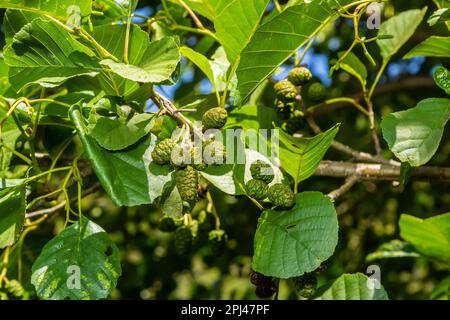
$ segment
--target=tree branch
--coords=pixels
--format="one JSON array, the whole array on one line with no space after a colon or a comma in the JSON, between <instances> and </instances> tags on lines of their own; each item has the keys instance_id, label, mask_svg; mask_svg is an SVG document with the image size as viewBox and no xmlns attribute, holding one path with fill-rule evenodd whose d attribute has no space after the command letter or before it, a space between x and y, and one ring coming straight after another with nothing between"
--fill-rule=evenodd
<instances>
[{"instance_id":1,"label":"tree branch","mask_svg":"<svg viewBox=\"0 0 450 320\"><path fill-rule=\"evenodd\" d=\"M361 178L357 175L353 175L353 176L348 177L343 185L337 189L329 193L328 196L330 198L333 200L335 200L341 196L349 191L360 179Z\"/></svg>"},{"instance_id":2,"label":"tree branch","mask_svg":"<svg viewBox=\"0 0 450 320\"><path fill-rule=\"evenodd\" d=\"M316 176L344 178L357 176L359 180L381 180L394 181L399 179L400 175L400 167L392 165L367 163L356 163L332 161L322 161L315 173ZM411 175L411 179L422 181L433 180L437 181L450 182L450 168L442 167L435 167L429 166L414 169Z\"/></svg>"}]
</instances>

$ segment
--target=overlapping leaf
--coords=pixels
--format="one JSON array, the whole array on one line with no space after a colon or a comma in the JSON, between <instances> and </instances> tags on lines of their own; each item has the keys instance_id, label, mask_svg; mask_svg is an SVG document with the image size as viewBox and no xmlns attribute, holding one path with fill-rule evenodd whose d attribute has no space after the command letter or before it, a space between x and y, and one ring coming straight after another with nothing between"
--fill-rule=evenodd
<instances>
[{"instance_id":1,"label":"overlapping leaf","mask_svg":"<svg viewBox=\"0 0 450 320\"><path fill-rule=\"evenodd\" d=\"M88 48L77 41L69 31L55 22L38 18L32 22L24 26L14 37L13 41L6 49L4 53L6 63L9 67L9 78L10 82L17 90L22 89L33 84L38 84L44 87L54 87L58 86L68 79L85 75L94 76L98 74L100 68L95 58L95 54Z\"/></svg>"},{"instance_id":2,"label":"overlapping leaf","mask_svg":"<svg viewBox=\"0 0 450 320\"><path fill-rule=\"evenodd\" d=\"M303 45L315 35L329 22L337 15L336 10L342 6L349 4L352 0L323 0L291 6L286 9L281 13L260 26L256 31L251 40L242 52L239 66L237 70L238 84L238 89L241 101L245 101L256 88L268 77L286 60Z\"/></svg>"},{"instance_id":3,"label":"overlapping leaf","mask_svg":"<svg viewBox=\"0 0 450 320\"><path fill-rule=\"evenodd\" d=\"M307 179L313 175L330 146L339 129L339 125L336 126L312 138L295 138L280 130L280 157L281 163L286 172L294 178L296 184Z\"/></svg>"},{"instance_id":4,"label":"overlapping leaf","mask_svg":"<svg viewBox=\"0 0 450 320\"><path fill-rule=\"evenodd\" d=\"M117 152L109 151L100 147L94 139L88 135L85 121L81 113L79 106L75 105L69 111L70 116L77 130L84 147L86 155L91 162L93 168L103 187L112 200L119 206L134 206L153 203L154 200L150 194L155 191L155 181L152 181L152 188L149 187L148 165L147 160L153 139L149 136L141 142L127 149Z\"/></svg>"}]
</instances>

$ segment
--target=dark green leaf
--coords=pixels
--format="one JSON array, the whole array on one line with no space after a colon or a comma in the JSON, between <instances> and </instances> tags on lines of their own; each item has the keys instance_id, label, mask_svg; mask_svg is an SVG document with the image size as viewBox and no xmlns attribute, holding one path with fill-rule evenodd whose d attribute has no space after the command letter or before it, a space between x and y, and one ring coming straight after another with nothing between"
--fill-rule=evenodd
<instances>
[{"instance_id":1,"label":"dark green leaf","mask_svg":"<svg viewBox=\"0 0 450 320\"><path fill-rule=\"evenodd\" d=\"M334 252L338 239L338 224L336 211L330 199L319 192L305 192L296 195L296 206L288 211L271 210L265 211L260 218L255 236L253 264L253 269L265 275L280 278L290 278L299 276L317 269L323 261L327 260Z\"/></svg>"},{"instance_id":2,"label":"dark green leaf","mask_svg":"<svg viewBox=\"0 0 450 320\"><path fill-rule=\"evenodd\" d=\"M66 29L52 21L44 20L39 18L24 26L15 36L11 44L7 46L4 53L5 61L9 67L9 78L12 85L18 90L25 88L33 84L38 84L44 87L54 87L58 86L68 79L84 75L95 76L101 70L95 59L95 54L89 49L76 40Z\"/></svg>"},{"instance_id":3,"label":"dark green leaf","mask_svg":"<svg viewBox=\"0 0 450 320\"><path fill-rule=\"evenodd\" d=\"M145 114L137 114L129 119L112 119L107 117L97 116L95 118L95 123L89 125L89 133L97 142L103 148L113 151L122 150L134 144L149 133L153 126L153 114L143 113Z\"/></svg>"},{"instance_id":4,"label":"dark green leaf","mask_svg":"<svg viewBox=\"0 0 450 320\"><path fill-rule=\"evenodd\" d=\"M0 249L12 245L16 240L23 227L25 217L26 195L26 190L25 185L20 185L16 187L4 189L0 191Z\"/></svg>"},{"instance_id":5,"label":"dark green leaf","mask_svg":"<svg viewBox=\"0 0 450 320\"><path fill-rule=\"evenodd\" d=\"M102 299L107 298L110 292L114 289L121 274L120 257L119 251L107 234L101 227L85 218L65 229L45 245L41 253L33 265L31 282L35 286L37 294L40 298L57 300L72 299L76 300L87 299Z\"/></svg>"},{"instance_id":6,"label":"dark green leaf","mask_svg":"<svg viewBox=\"0 0 450 320\"><path fill-rule=\"evenodd\" d=\"M85 121L82 116L79 105L74 105L69 112L71 118L77 130L84 147L87 158L91 161L92 166L103 187L107 193L116 204L120 206L134 206L153 203L154 199L150 193L155 187L155 181L151 180L150 172L154 169L149 165L151 161L150 157L152 142L154 145L155 138L150 136L138 144L124 150L117 152L108 151L100 147L92 137L88 135ZM152 188L148 187L151 183Z\"/></svg>"},{"instance_id":7,"label":"dark green leaf","mask_svg":"<svg viewBox=\"0 0 450 320\"><path fill-rule=\"evenodd\" d=\"M305 44L314 36L329 22L337 15L336 9L351 2L350 0L330 0L328 1L317 1L292 6L286 9L281 13L260 26L247 46L241 53L240 63L237 70L239 98L242 102L246 101L253 91L285 61L303 45Z\"/></svg>"},{"instance_id":8,"label":"dark green leaf","mask_svg":"<svg viewBox=\"0 0 450 320\"><path fill-rule=\"evenodd\" d=\"M313 175L330 146L339 129L339 125L336 126L312 138L295 138L280 130L280 157L281 163L286 172L294 178L296 184L307 179Z\"/></svg>"}]
</instances>

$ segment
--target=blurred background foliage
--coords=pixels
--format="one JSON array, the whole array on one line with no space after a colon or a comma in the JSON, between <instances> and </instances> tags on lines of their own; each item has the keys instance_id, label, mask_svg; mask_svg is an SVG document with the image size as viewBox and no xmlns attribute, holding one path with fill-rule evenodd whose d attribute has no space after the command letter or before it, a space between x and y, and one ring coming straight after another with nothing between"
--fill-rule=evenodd
<instances>
[{"instance_id":1,"label":"blurred background foliage","mask_svg":"<svg viewBox=\"0 0 450 320\"><path fill-rule=\"evenodd\" d=\"M157 223L162 214L154 207L118 208L101 191L83 200L83 212L108 232L121 251L123 274L111 299L255 299L254 289L249 280L254 235L260 210L244 197L233 198L213 191L214 202L220 216L222 228L228 233L230 240L225 254L219 258L210 258L206 247L198 244L190 256L178 257L173 250L172 236L158 230ZM365 272L369 264L376 263L381 267L381 281L391 299L429 299L439 288L440 283L449 273L425 258L388 259L367 263L365 257L384 243L399 238L398 221L401 214L406 213L424 218L450 211L450 189L446 183L430 182L410 182L402 193L392 182L366 182L359 184L337 201L340 229L338 247L319 278L319 285L344 273ZM434 85L430 75L435 67L442 64L449 67L449 61L432 58L400 59L405 53L431 35L446 35L446 29L439 24L430 28L425 21L409 42L393 60L382 79L374 101L378 119L385 114L413 107L421 100L428 97L444 97L444 93ZM349 47L353 40L353 28L349 20L339 19L320 36L304 60L319 79L329 88L330 96L354 95L359 93L358 83L343 71L335 72L332 79L328 78L330 64L339 52ZM372 146L366 117L350 107L324 109L317 113L316 121L323 128L328 128L338 122L342 123L338 139L358 150L372 152ZM179 83L174 86L166 86L157 88L181 106L193 96L210 94L211 86L200 71L184 60ZM65 218L56 215L51 221L29 235L23 247L23 271L28 270L45 243L62 228ZM436 9L432 0L396 0L386 2L382 20L386 19L402 11L429 6L428 14ZM339 187L343 181L339 179L313 177L301 185L302 190L319 190L326 193ZM448 125L440 149L429 165L450 166L450 130ZM192 34L183 34L189 46L210 56L217 47L210 41ZM140 1L139 14L149 16L162 14L160 1ZM292 282L281 281L279 299L296 298ZM172 14L182 24L190 24L183 11L171 6ZM260 103L267 106L274 105L270 87ZM283 78L292 65L291 60L274 76L275 80ZM343 160L342 156L330 149L326 159ZM367 30L363 18L361 28L369 36L375 32ZM178 32L157 27L155 32L172 33ZM375 44L369 48L375 57L379 57ZM10 269L10 278L16 278L17 269ZM206 203L201 202L196 208L197 214ZM376 69L366 63L373 77ZM29 284L29 297L33 299L33 290ZM0 41L4 46L4 34L0 33ZM363 58L363 53L357 49L355 53ZM274 10L272 3L267 14ZM305 135L313 134L305 128ZM155 107L149 102L149 110ZM24 280L30 275L22 274Z\"/></svg>"}]
</instances>

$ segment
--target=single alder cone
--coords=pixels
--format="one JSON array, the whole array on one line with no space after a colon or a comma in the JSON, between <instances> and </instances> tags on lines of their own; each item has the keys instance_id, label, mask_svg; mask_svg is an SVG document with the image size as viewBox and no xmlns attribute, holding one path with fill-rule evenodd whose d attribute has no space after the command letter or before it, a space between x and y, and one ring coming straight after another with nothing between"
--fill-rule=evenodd
<instances>
[{"instance_id":1,"label":"single alder cone","mask_svg":"<svg viewBox=\"0 0 450 320\"><path fill-rule=\"evenodd\" d=\"M311 80L313 76L311 72L308 68L302 67L299 67L295 68L289 73L288 80L296 86L300 86L306 83Z\"/></svg>"},{"instance_id":2,"label":"single alder cone","mask_svg":"<svg viewBox=\"0 0 450 320\"><path fill-rule=\"evenodd\" d=\"M286 122L285 127L286 132L292 135L304 129L306 125L306 122L303 116L296 116L291 118Z\"/></svg>"},{"instance_id":3,"label":"single alder cone","mask_svg":"<svg viewBox=\"0 0 450 320\"><path fill-rule=\"evenodd\" d=\"M283 80L278 82L277 82L274 87L277 99L284 102L290 102L295 101L295 100L297 96L297 89L295 85L293 84L288 80Z\"/></svg>"},{"instance_id":4,"label":"single alder cone","mask_svg":"<svg viewBox=\"0 0 450 320\"><path fill-rule=\"evenodd\" d=\"M214 128L219 129L223 127L226 123L228 118L228 114L226 110L224 108L220 107L216 107L211 109L204 113L202 120L204 130L212 129Z\"/></svg>"},{"instance_id":5,"label":"single alder cone","mask_svg":"<svg viewBox=\"0 0 450 320\"><path fill-rule=\"evenodd\" d=\"M307 92L307 97L312 101L318 103L322 102L326 99L327 95L327 91L325 87L320 83L317 82L310 85Z\"/></svg>"},{"instance_id":6,"label":"single alder cone","mask_svg":"<svg viewBox=\"0 0 450 320\"><path fill-rule=\"evenodd\" d=\"M253 285L257 286L267 284L271 284L272 282L272 278L270 277L265 276L262 274L255 271L252 271L250 274L250 281Z\"/></svg>"},{"instance_id":7,"label":"single alder cone","mask_svg":"<svg viewBox=\"0 0 450 320\"><path fill-rule=\"evenodd\" d=\"M163 165L168 164L171 162L171 158L172 152L175 146L175 142L170 139L166 139L157 144L152 152L152 157L153 161L160 165Z\"/></svg>"},{"instance_id":8,"label":"single alder cone","mask_svg":"<svg viewBox=\"0 0 450 320\"><path fill-rule=\"evenodd\" d=\"M269 184L273 181L275 176L274 173L273 169L271 165L263 161L259 160L258 160L251 164L250 169L251 175L253 179L264 181L265 183Z\"/></svg>"},{"instance_id":9,"label":"single alder cone","mask_svg":"<svg viewBox=\"0 0 450 320\"><path fill-rule=\"evenodd\" d=\"M252 198L258 200L262 200L266 199L268 195L269 187L267 183L263 181L254 179L250 180L246 183L245 188L247 195Z\"/></svg>"},{"instance_id":10,"label":"single alder cone","mask_svg":"<svg viewBox=\"0 0 450 320\"><path fill-rule=\"evenodd\" d=\"M177 225L174 219L168 216L164 216L166 217L161 218L158 224L158 227L161 231L166 232L172 232L176 230L178 226Z\"/></svg>"},{"instance_id":11,"label":"single alder cone","mask_svg":"<svg viewBox=\"0 0 450 320\"><path fill-rule=\"evenodd\" d=\"M224 230L212 230L209 234L208 244L212 255L216 257L217 257L221 256L224 252L225 250L228 237Z\"/></svg>"},{"instance_id":12,"label":"single alder cone","mask_svg":"<svg viewBox=\"0 0 450 320\"><path fill-rule=\"evenodd\" d=\"M184 255L189 254L190 251L192 246L193 240L192 230L187 226L184 226L177 229L174 235L174 242L175 252L179 255Z\"/></svg>"},{"instance_id":13,"label":"single alder cone","mask_svg":"<svg viewBox=\"0 0 450 320\"><path fill-rule=\"evenodd\" d=\"M286 185L281 183L273 185L269 190L268 193L269 200L273 203L275 207L282 209L288 209L295 205L295 195L291 189Z\"/></svg>"},{"instance_id":14,"label":"single alder cone","mask_svg":"<svg viewBox=\"0 0 450 320\"><path fill-rule=\"evenodd\" d=\"M188 166L184 169L177 170L175 174L176 185L183 201L190 202L197 200L198 196L199 176L198 171L191 166Z\"/></svg>"}]
</instances>

